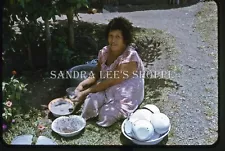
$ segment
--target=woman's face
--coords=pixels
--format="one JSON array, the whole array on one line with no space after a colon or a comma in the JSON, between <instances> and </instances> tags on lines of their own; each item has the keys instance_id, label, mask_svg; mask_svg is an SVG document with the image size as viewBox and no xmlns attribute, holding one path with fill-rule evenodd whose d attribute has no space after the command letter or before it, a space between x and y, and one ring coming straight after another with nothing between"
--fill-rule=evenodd
<instances>
[{"instance_id":1,"label":"woman's face","mask_svg":"<svg viewBox=\"0 0 225 151\"><path fill-rule=\"evenodd\" d=\"M109 32L108 36L108 40L109 46L112 51L116 51L118 52L123 51L126 47L126 45L123 38L122 32L119 30L113 30Z\"/></svg>"}]
</instances>

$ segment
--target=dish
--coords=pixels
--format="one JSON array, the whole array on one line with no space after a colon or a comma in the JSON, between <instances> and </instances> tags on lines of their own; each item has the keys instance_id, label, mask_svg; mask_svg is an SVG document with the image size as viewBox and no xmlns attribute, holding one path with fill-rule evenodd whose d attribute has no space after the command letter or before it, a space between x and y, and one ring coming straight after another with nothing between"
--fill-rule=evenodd
<instances>
[{"instance_id":1,"label":"dish","mask_svg":"<svg viewBox=\"0 0 225 151\"><path fill-rule=\"evenodd\" d=\"M157 114L153 114L152 117L151 122L153 126L155 131L160 134L163 134L168 131L168 130L170 126L170 121L168 117L163 113L155 113Z\"/></svg>"},{"instance_id":2,"label":"dish","mask_svg":"<svg viewBox=\"0 0 225 151\"><path fill-rule=\"evenodd\" d=\"M79 134L86 125L86 123L85 119L80 116L76 115L73 115L69 116L63 116L59 117L53 121L51 127L53 131L64 137L71 137Z\"/></svg>"},{"instance_id":3,"label":"dish","mask_svg":"<svg viewBox=\"0 0 225 151\"><path fill-rule=\"evenodd\" d=\"M168 131L165 133L160 135L155 132L153 136L152 136L150 140L144 141L139 141L130 136L128 136L125 132L125 123L129 120L125 119L122 124L121 127L122 132L125 137L130 140L134 143L140 145L153 145L158 144L161 140L162 142L163 138L167 136L170 131L171 127L172 126L170 126Z\"/></svg>"},{"instance_id":4,"label":"dish","mask_svg":"<svg viewBox=\"0 0 225 151\"><path fill-rule=\"evenodd\" d=\"M67 115L71 115L69 114L73 113L74 109L74 105L72 101L70 99L62 98L57 98L53 100L48 104L48 108L55 117L63 116Z\"/></svg>"},{"instance_id":5,"label":"dish","mask_svg":"<svg viewBox=\"0 0 225 151\"><path fill-rule=\"evenodd\" d=\"M134 135L133 135L135 139L139 140L140 141L146 141L150 139L154 134L154 129L151 123L149 122L151 121L143 120L138 120L134 122L132 127L132 131Z\"/></svg>"}]
</instances>

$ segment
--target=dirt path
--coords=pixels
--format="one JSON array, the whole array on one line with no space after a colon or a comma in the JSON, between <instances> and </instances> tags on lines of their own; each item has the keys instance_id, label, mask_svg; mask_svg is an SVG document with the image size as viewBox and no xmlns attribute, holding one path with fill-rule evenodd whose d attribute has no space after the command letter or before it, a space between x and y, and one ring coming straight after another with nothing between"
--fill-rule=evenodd
<instances>
[{"instance_id":1,"label":"dirt path","mask_svg":"<svg viewBox=\"0 0 225 151\"><path fill-rule=\"evenodd\" d=\"M162 70L171 71L171 80L176 81L181 87L176 91L168 92L165 99L161 104L162 105L161 110L169 116L171 120L172 126L171 134L173 137L169 136L167 144L186 145L207 145L212 144L217 140L218 110L218 95L217 72L217 63L213 57L213 54L217 54L217 47L212 48L201 38L199 33L195 30L196 24L196 13L203 7L203 2L192 6L182 8L166 10L153 10L124 13L92 14L94 15L80 14L83 21L101 23L107 23L107 19L110 19L116 16L123 16L129 19L133 24L135 26L146 28L154 28L165 31L175 37L176 41L175 44L177 51L170 57L155 61L153 66L149 67L150 70L154 69L162 71Z\"/></svg>"}]
</instances>

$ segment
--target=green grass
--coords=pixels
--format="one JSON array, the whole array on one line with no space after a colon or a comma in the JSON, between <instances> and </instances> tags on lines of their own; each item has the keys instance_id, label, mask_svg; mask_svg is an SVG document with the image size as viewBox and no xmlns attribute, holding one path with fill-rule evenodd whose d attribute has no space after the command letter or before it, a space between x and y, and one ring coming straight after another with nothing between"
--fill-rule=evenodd
<instances>
[{"instance_id":1,"label":"green grass","mask_svg":"<svg viewBox=\"0 0 225 151\"><path fill-rule=\"evenodd\" d=\"M176 73L181 73L182 72L181 67L180 67L177 65L169 65L168 68L168 70L172 71Z\"/></svg>"},{"instance_id":2,"label":"green grass","mask_svg":"<svg viewBox=\"0 0 225 151\"><path fill-rule=\"evenodd\" d=\"M208 92L212 92L214 91L210 88L205 88L205 91Z\"/></svg>"},{"instance_id":3,"label":"green grass","mask_svg":"<svg viewBox=\"0 0 225 151\"><path fill-rule=\"evenodd\" d=\"M204 2L202 9L196 14L197 21L196 24L197 31L200 33L203 40L204 41L206 41L212 48L217 49L218 33L218 20L217 11L218 9L216 3L217 2L211 1L207 2Z\"/></svg>"}]
</instances>

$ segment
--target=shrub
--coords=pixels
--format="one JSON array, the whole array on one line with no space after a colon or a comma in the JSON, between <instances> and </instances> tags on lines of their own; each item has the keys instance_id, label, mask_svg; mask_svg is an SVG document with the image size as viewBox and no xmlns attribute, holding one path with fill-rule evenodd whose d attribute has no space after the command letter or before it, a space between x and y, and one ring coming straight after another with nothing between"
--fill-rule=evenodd
<instances>
[{"instance_id":1,"label":"shrub","mask_svg":"<svg viewBox=\"0 0 225 151\"><path fill-rule=\"evenodd\" d=\"M12 71L12 76L9 80L8 82L4 82L3 80L2 85L3 101L3 112L2 116L4 121L6 122L5 124L12 121L14 116L19 110L21 103L23 103L21 98L27 90L26 86L28 85L26 84L25 84L17 79L16 77L15 79L16 73L16 71Z\"/></svg>"}]
</instances>

